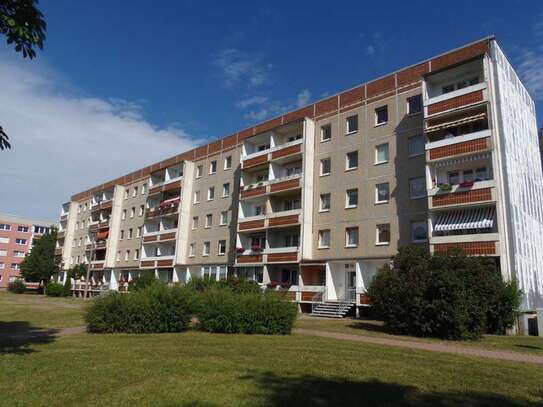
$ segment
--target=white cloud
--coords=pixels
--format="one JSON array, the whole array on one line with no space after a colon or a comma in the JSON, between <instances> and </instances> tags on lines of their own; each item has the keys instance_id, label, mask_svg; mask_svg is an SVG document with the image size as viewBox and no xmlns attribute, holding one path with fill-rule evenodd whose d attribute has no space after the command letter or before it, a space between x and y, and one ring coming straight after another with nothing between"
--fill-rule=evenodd
<instances>
[{"instance_id":1,"label":"white cloud","mask_svg":"<svg viewBox=\"0 0 543 407\"><path fill-rule=\"evenodd\" d=\"M76 96L73 89L67 91L65 81L38 61L23 61L0 58L0 122L10 137L12 149L0 152L0 177L2 184L0 210L21 215L57 219L60 206L73 194L189 149L200 142L179 128L158 128L143 119L143 109L141 104L120 99L104 99Z\"/></svg>"},{"instance_id":2,"label":"white cloud","mask_svg":"<svg viewBox=\"0 0 543 407\"><path fill-rule=\"evenodd\" d=\"M517 59L518 61L518 72L534 99L539 100L543 100L543 17L543 13L538 21L533 27L534 46L532 48L524 47L521 49Z\"/></svg>"},{"instance_id":3,"label":"white cloud","mask_svg":"<svg viewBox=\"0 0 543 407\"><path fill-rule=\"evenodd\" d=\"M308 103L311 98L311 92L307 89L305 89L298 93L297 98L297 107L302 107L308 104Z\"/></svg>"},{"instance_id":4,"label":"white cloud","mask_svg":"<svg viewBox=\"0 0 543 407\"><path fill-rule=\"evenodd\" d=\"M311 93L308 89L304 89L299 92L294 100L292 99L286 103L275 100L271 100L267 97L263 97L257 96L245 99L236 103L236 107L243 109L250 109L244 114L244 118L249 120L252 122L258 122L287 112L307 105L311 99Z\"/></svg>"},{"instance_id":5,"label":"white cloud","mask_svg":"<svg viewBox=\"0 0 543 407\"><path fill-rule=\"evenodd\" d=\"M268 97L262 96L253 96L241 100L237 102L236 103L236 107L243 109L244 109L251 106L264 104L264 103L268 101Z\"/></svg>"},{"instance_id":6,"label":"white cloud","mask_svg":"<svg viewBox=\"0 0 543 407\"><path fill-rule=\"evenodd\" d=\"M262 85L268 81L270 72L272 68L272 64L264 62L262 56L252 55L235 48L226 48L221 51L214 60L215 65L220 68L224 86L230 88L242 84L250 87L254 87Z\"/></svg>"}]
</instances>

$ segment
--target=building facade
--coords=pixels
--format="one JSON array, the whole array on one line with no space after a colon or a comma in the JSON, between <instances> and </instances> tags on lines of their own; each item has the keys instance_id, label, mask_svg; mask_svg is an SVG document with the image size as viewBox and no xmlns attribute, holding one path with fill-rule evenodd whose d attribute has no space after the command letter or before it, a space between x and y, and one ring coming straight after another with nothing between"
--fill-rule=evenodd
<instances>
[{"instance_id":1,"label":"building facade","mask_svg":"<svg viewBox=\"0 0 543 407\"><path fill-rule=\"evenodd\" d=\"M120 290L142 270L153 270L162 281L185 282L198 275L218 279L231 275L252 279L270 289L283 290L305 310L325 301L362 306L367 304L366 289L373 276L404 245L421 244L438 253L458 246L471 255L494 257L505 279L516 279L525 294L522 306L525 310L543 307L543 184L534 103L493 37L489 37L411 66L205 145L77 194L62 207L58 247L65 269L82 262L90 265L93 285Z\"/></svg>"},{"instance_id":2,"label":"building facade","mask_svg":"<svg viewBox=\"0 0 543 407\"><path fill-rule=\"evenodd\" d=\"M44 220L30 219L8 214L0 213L0 289L4 289L8 287L9 283L20 278L20 265L40 237L50 232L52 228L56 226L54 222Z\"/></svg>"}]
</instances>

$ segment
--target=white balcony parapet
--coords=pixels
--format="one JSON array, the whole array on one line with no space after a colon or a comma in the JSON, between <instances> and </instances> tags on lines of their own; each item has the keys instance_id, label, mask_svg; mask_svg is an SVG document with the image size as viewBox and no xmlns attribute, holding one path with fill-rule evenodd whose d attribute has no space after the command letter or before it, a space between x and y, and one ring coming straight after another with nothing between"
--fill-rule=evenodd
<instances>
[{"instance_id":1,"label":"white balcony parapet","mask_svg":"<svg viewBox=\"0 0 543 407\"><path fill-rule=\"evenodd\" d=\"M456 97L474 92L479 90L483 90L487 88L487 82L482 82L474 85L470 86L450 92L446 93L430 98L426 99L424 102L424 106L426 107L433 104Z\"/></svg>"},{"instance_id":2,"label":"white balcony parapet","mask_svg":"<svg viewBox=\"0 0 543 407\"><path fill-rule=\"evenodd\" d=\"M471 234L459 235L437 236L432 236L430 239L430 244L460 243L465 243L485 241L499 241L500 237L499 233L475 233Z\"/></svg>"},{"instance_id":3,"label":"white balcony parapet","mask_svg":"<svg viewBox=\"0 0 543 407\"><path fill-rule=\"evenodd\" d=\"M175 258L175 254L171 255L157 256L144 257L141 257L140 261L146 261L165 260L172 260Z\"/></svg>"},{"instance_id":4,"label":"white balcony parapet","mask_svg":"<svg viewBox=\"0 0 543 407\"><path fill-rule=\"evenodd\" d=\"M447 138L440 140L432 142L427 142L425 146L425 150L430 150L435 148L442 147L455 144L473 140L489 137L491 136L491 131L492 130L489 129L480 131L459 136Z\"/></svg>"},{"instance_id":5,"label":"white balcony parapet","mask_svg":"<svg viewBox=\"0 0 543 407\"><path fill-rule=\"evenodd\" d=\"M162 229L158 231L149 232L145 232L144 230L143 236L151 236L163 234L172 233L177 232L177 228L173 228L169 229Z\"/></svg>"},{"instance_id":6,"label":"white balcony parapet","mask_svg":"<svg viewBox=\"0 0 543 407\"><path fill-rule=\"evenodd\" d=\"M242 155L241 160L242 158L242 161L257 157L259 156L266 155L270 152L271 149L267 149L265 150L259 151L246 155Z\"/></svg>"},{"instance_id":7,"label":"white balcony parapet","mask_svg":"<svg viewBox=\"0 0 543 407\"><path fill-rule=\"evenodd\" d=\"M304 138L300 139L285 143L275 146L265 151L272 152L284 149L285 148L303 143L303 139Z\"/></svg>"},{"instance_id":8,"label":"white balcony parapet","mask_svg":"<svg viewBox=\"0 0 543 407\"><path fill-rule=\"evenodd\" d=\"M245 185L242 188L243 191L249 190L255 188L266 186L270 184L270 181L268 180L264 181L262 181Z\"/></svg>"},{"instance_id":9,"label":"white balcony parapet","mask_svg":"<svg viewBox=\"0 0 543 407\"><path fill-rule=\"evenodd\" d=\"M273 218L287 216L294 215L298 215L302 213L302 209L294 209L292 210L278 211L270 213L265 216L268 218Z\"/></svg>"},{"instance_id":10,"label":"white balcony parapet","mask_svg":"<svg viewBox=\"0 0 543 407\"><path fill-rule=\"evenodd\" d=\"M449 191L446 191L446 193L453 193L461 191L467 191L486 188L490 188L495 187L495 180L486 180L482 181L475 181L471 187L462 187L459 185L453 185ZM442 191L437 187L428 190L428 196L433 196L437 195Z\"/></svg>"},{"instance_id":11,"label":"white balcony parapet","mask_svg":"<svg viewBox=\"0 0 543 407\"><path fill-rule=\"evenodd\" d=\"M271 248L267 248L262 251L263 254L267 254L284 253L290 253L299 251L299 247L297 246L294 246L290 247L283 247Z\"/></svg>"},{"instance_id":12,"label":"white balcony parapet","mask_svg":"<svg viewBox=\"0 0 543 407\"><path fill-rule=\"evenodd\" d=\"M294 179L301 178L303 174L303 172L299 172L301 173L298 173L286 176L283 177L270 180L269 181L270 184L273 184L285 181Z\"/></svg>"},{"instance_id":13,"label":"white balcony parapet","mask_svg":"<svg viewBox=\"0 0 543 407\"><path fill-rule=\"evenodd\" d=\"M171 179L162 181L157 183L152 183L154 184L150 185L150 188L154 188L170 184L176 182L181 181L183 178L182 174L181 176Z\"/></svg>"},{"instance_id":14,"label":"white balcony parapet","mask_svg":"<svg viewBox=\"0 0 543 407\"><path fill-rule=\"evenodd\" d=\"M266 214L260 214L262 215L258 215L243 217L239 217L238 220L240 222L245 222L257 220L262 220L266 218Z\"/></svg>"}]
</instances>

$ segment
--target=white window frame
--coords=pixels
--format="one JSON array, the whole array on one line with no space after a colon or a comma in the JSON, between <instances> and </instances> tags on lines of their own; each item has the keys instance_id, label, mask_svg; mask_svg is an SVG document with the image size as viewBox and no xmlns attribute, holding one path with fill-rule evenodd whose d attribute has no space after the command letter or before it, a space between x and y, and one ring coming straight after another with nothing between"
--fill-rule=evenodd
<instances>
[{"instance_id":1,"label":"white window frame","mask_svg":"<svg viewBox=\"0 0 543 407\"><path fill-rule=\"evenodd\" d=\"M381 143L383 144L376 145L375 148L375 160L374 164L377 165L388 163L390 159L390 152L389 143ZM380 161L379 158L379 148L381 147L386 147L386 159Z\"/></svg>"},{"instance_id":2,"label":"white window frame","mask_svg":"<svg viewBox=\"0 0 543 407\"><path fill-rule=\"evenodd\" d=\"M201 178L203 175L203 165L199 165L196 167L195 178Z\"/></svg>"},{"instance_id":3,"label":"white window frame","mask_svg":"<svg viewBox=\"0 0 543 407\"><path fill-rule=\"evenodd\" d=\"M220 226L224 226L228 224L228 211L222 211L220 214L220 219L219 224Z\"/></svg>"},{"instance_id":4,"label":"white window frame","mask_svg":"<svg viewBox=\"0 0 543 407\"><path fill-rule=\"evenodd\" d=\"M198 229L199 225L199 216L193 216L192 219L192 230L194 230Z\"/></svg>"},{"instance_id":5,"label":"white window frame","mask_svg":"<svg viewBox=\"0 0 543 407\"><path fill-rule=\"evenodd\" d=\"M222 198L230 196L230 183L228 182L223 184L223 191Z\"/></svg>"},{"instance_id":6,"label":"white window frame","mask_svg":"<svg viewBox=\"0 0 543 407\"><path fill-rule=\"evenodd\" d=\"M332 126L330 122L329 124L325 124L321 126L321 133L320 142L328 142L332 140ZM324 138L325 132L326 134L326 129L329 129L329 136L328 138Z\"/></svg>"},{"instance_id":7,"label":"white window frame","mask_svg":"<svg viewBox=\"0 0 543 407\"><path fill-rule=\"evenodd\" d=\"M375 204L381 204L388 203L390 200L390 183L388 182L385 182L381 183L375 184ZM382 185L388 185L388 199L384 200L380 200L379 197L379 186L381 186Z\"/></svg>"},{"instance_id":8,"label":"white window frame","mask_svg":"<svg viewBox=\"0 0 543 407\"><path fill-rule=\"evenodd\" d=\"M319 164L320 162L319 175L322 176L327 176L331 175L332 171L332 162L330 157L326 158L320 159ZM325 173L323 172L324 168L323 162L327 161L330 163L329 166L329 172Z\"/></svg>"},{"instance_id":9,"label":"white window frame","mask_svg":"<svg viewBox=\"0 0 543 407\"><path fill-rule=\"evenodd\" d=\"M189 252L188 256L191 257L195 257L195 253L196 245L195 243L190 243L189 248Z\"/></svg>"},{"instance_id":10,"label":"white window frame","mask_svg":"<svg viewBox=\"0 0 543 407\"><path fill-rule=\"evenodd\" d=\"M232 168L232 157L231 155L224 157L223 168L224 170L228 170Z\"/></svg>"},{"instance_id":11,"label":"white window frame","mask_svg":"<svg viewBox=\"0 0 543 407\"><path fill-rule=\"evenodd\" d=\"M389 122L389 118L388 105L384 105L382 106L377 107L374 109L375 113L375 127L385 125ZM386 120L382 122L379 122L378 120L379 112L381 111L385 111L386 113Z\"/></svg>"},{"instance_id":12,"label":"white window frame","mask_svg":"<svg viewBox=\"0 0 543 407\"><path fill-rule=\"evenodd\" d=\"M359 199L358 192L358 188L350 188L345 191L345 209L350 209L359 207L358 206ZM355 204L350 204L349 201L349 192L354 192L352 191L356 192L356 197L357 203Z\"/></svg>"},{"instance_id":13,"label":"white window frame","mask_svg":"<svg viewBox=\"0 0 543 407\"><path fill-rule=\"evenodd\" d=\"M318 231L318 248L321 249L326 249L330 248L331 236L331 230L329 229L323 229ZM323 244L323 235L327 235L328 244Z\"/></svg>"},{"instance_id":14,"label":"white window frame","mask_svg":"<svg viewBox=\"0 0 543 407\"><path fill-rule=\"evenodd\" d=\"M324 194L320 194L319 201L319 212L329 212L331 209L331 193L322 193ZM328 208L323 208L323 198L324 196L328 196Z\"/></svg>"},{"instance_id":15,"label":"white window frame","mask_svg":"<svg viewBox=\"0 0 543 407\"><path fill-rule=\"evenodd\" d=\"M345 120L346 132L345 134L348 135L353 134L358 132L359 127L358 118L358 114L354 114L356 115L347 116ZM351 124L350 119L355 119L356 121L356 128L355 130L351 129Z\"/></svg>"},{"instance_id":16,"label":"white window frame","mask_svg":"<svg viewBox=\"0 0 543 407\"><path fill-rule=\"evenodd\" d=\"M213 186L209 187L208 186L207 197L207 201L212 201L214 199L215 195L215 187Z\"/></svg>"},{"instance_id":17,"label":"white window frame","mask_svg":"<svg viewBox=\"0 0 543 407\"><path fill-rule=\"evenodd\" d=\"M211 250L210 252L211 246L211 242L209 241L204 241L203 246L202 252L202 256L206 256L204 257L210 256Z\"/></svg>"},{"instance_id":18,"label":"white window frame","mask_svg":"<svg viewBox=\"0 0 543 407\"><path fill-rule=\"evenodd\" d=\"M422 93L417 95L414 95L406 99L406 109L407 115L412 116L417 115L422 113L423 109ZM420 110L416 111L417 112L412 112L410 106L410 100L414 100L416 98L420 99Z\"/></svg>"},{"instance_id":19,"label":"white window frame","mask_svg":"<svg viewBox=\"0 0 543 407\"><path fill-rule=\"evenodd\" d=\"M227 248L226 245L226 240L223 239L218 241L218 254L219 256L223 256L226 255ZM221 251L221 243L224 243L224 250Z\"/></svg>"},{"instance_id":20,"label":"white window frame","mask_svg":"<svg viewBox=\"0 0 543 407\"><path fill-rule=\"evenodd\" d=\"M378 246L383 246L390 245L391 235L391 228L390 224L377 224L376 227L376 232L375 245ZM388 241L383 241L383 242L379 240L381 228L380 227L388 229L389 239Z\"/></svg>"},{"instance_id":21,"label":"white window frame","mask_svg":"<svg viewBox=\"0 0 543 407\"><path fill-rule=\"evenodd\" d=\"M216 160L212 160L211 162L210 160L209 171L209 175L211 175L216 174L217 170L217 162Z\"/></svg>"},{"instance_id":22,"label":"white window frame","mask_svg":"<svg viewBox=\"0 0 543 407\"><path fill-rule=\"evenodd\" d=\"M419 177L413 177L409 179L409 195L410 199L423 199L427 197L426 184L426 178L423 176ZM412 196L412 182L416 180L420 180L422 183L423 189L423 193L420 195Z\"/></svg>"},{"instance_id":23,"label":"white window frame","mask_svg":"<svg viewBox=\"0 0 543 407\"><path fill-rule=\"evenodd\" d=\"M358 247L359 243L359 228L357 227L346 227L345 230L345 247L348 248L353 248ZM350 231L354 232L355 230L357 234L356 237L356 244L353 244L349 243L349 233Z\"/></svg>"},{"instance_id":24,"label":"white window frame","mask_svg":"<svg viewBox=\"0 0 543 407\"><path fill-rule=\"evenodd\" d=\"M204 226L207 230L207 228L211 228L213 224L213 215L211 214L206 214L205 222L205 226Z\"/></svg>"},{"instance_id":25,"label":"white window frame","mask_svg":"<svg viewBox=\"0 0 543 407\"><path fill-rule=\"evenodd\" d=\"M200 202L200 191L194 191L193 202L193 204L199 204Z\"/></svg>"},{"instance_id":26,"label":"white window frame","mask_svg":"<svg viewBox=\"0 0 543 407\"><path fill-rule=\"evenodd\" d=\"M356 151L347 152L345 155L345 171L350 171L358 169L359 163L359 157L358 150L354 150ZM349 156L352 155L353 153L356 157L356 165L351 167L349 165Z\"/></svg>"}]
</instances>

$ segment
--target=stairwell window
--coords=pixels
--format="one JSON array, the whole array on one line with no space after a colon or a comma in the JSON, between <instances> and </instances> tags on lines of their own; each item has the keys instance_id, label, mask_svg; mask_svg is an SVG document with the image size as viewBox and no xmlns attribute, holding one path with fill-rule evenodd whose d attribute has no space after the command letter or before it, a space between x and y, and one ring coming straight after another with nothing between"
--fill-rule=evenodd
<instances>
[{"instance_id":1,"label":"stairwell window","mask_svg":"<svg viewBox=\"0 0 543 407\"><path fill-rule=\"evenodd\" d=\"M120 233L120 240L123 240L124 238L124 230L121 230Z\"/></svg>"},{"instance_id":2,"label":"stairwell window","mask_svg":"<svg viewBox=\"0 0 543 407\"><path fill-rule=\"evenodd\" d=\"M129 228L128 235L128 239L132 239L133 237L133 228Z\"/></svg>"},{"instance_id":3,"label":"stairwell window","mask_svg":"<svg viewBox=\"0 0 543 407\"><path fill-rule=\"evenodd\" d=\"M390 243L390 224L378 224L376 227L376 245L389 245Z\"/></svg>"},{"instance_id":4,"label":"stairwell window","mask_svg":"<svg viewBox=\"0 0 543 407\"><path fill-rule=\"evenodd\" d=\"M144 205L140 205L139 210L139 216L143 216L144 212Z\"/></svg>"},{"instance_id":5,"label":"stairwell window","mask_svg":"<svg viewBox=\"0 0 543 407\"><path fill-rule=\"evenodd\" d=\"M143 185L142 183L141 194L144 195L146 193L147 185L145 182Z\"/></svg>"},{"instance_id":6,"label":"stairwell window","mask_svg":"<svg viewBox=\"0 0 543 407\"><path fill-rule=\"evenodd\" d=\"M209 241L205 241L203 245L203 250L202 255L205 256L209 256L210 254L210 243Z\"/></svg>"},{"instance_id":7,"label":"stairwell window","mask_svg":"<svg viewBox=\"0 0 543 407\"><path fill-rule=\"evenodd\" d=\"M136 185L133 189L133 193L132 196L135 197L137 196L138 192L138 188Z\"/></svg>"},{"instance_id":8,"label":"stairwell window","mask_svg":"<svg viewBox=\"0 0 543 407\"><path fill-rule=\"evenodd\" d=\"M142 226L140 226L137 228L136 237L140 238L138 237L141 237L142 233Z\"/></svg>"},{"instance_id":9,"label":"stairwell window","mask_svg":"<svg viewBox=\"0 0 543 407\"><path fill-rule=\"evenodd\" d=\"M415 243L422 243L427 241L428 239L428 225L426 221L416 221L411 223L411 232L412 242Z\"/></svg>"},{"instance_id":10,"label":"stairwell window","mask_svg":"<svg viewBox=\"0 0 543 407\"><path fill-rule=\"evenodd\" d=\"M389 160L389 146L388 142L383 144L377 145L375 148L375 165L387 163Z\"/></svg>"},{"instance_id":11,"label":"stairwell window","mask_svg":"<svg viewBox=\"0 0 543 407\"><path fill-rule=\"evenodd\" d=\"M425 198L426 196L426 192L425 177L418 177L414 178L409 179L410 197L412 199L416 199Z\"/></svg>"},{"instance_id":12,"label":"stairwell window","mask_svg":"<svg viewBox=\"0 0 543 407\"><path fill-rule=\"evenodd\" d=\"M225 255L226 253L226 240L219 240L218 245L218 255Z\"/></svg>"},{"instance_id":13,"label":"stairwell window","mask_svg":"<svg viewBox=\"0 0 543 407\"><path fill-rule=\"evenodd\" d=\"M320 194L320 204L319 211L322 212L326 212L330 211L331 207L331 195L330 193Z\"/></svg>"},{"instance_id":14,"label":"stairwell window","mask_svg":"<svg viewBox=\"0 0 543 407\"><path fill-rule=\"evenodd\" d=\"M346 192L346 201L345 208L347 209L356 208L358 205L358 189L354 188L356 189L348 189Z\"/></svg>"},{"instance_id":15,"label":"stairwell window","mask_svg":"<svg viewBox=\"0 0 543 407\"><path fill-rule=\"evenodd\" d=\"M324 176L332 174L331 173L331 158L320 159L320 176Z\"/></svg>"},{"instance_id":16,"label":"stairwell window","mask_svg":"<svg viewBox=\"0 0 543 407\"><path fill-rule=\"evenodd\" d=\"M130 214L130 218L134 218L135 214L135 207L132 207L131 210Z\"/></svg>"},{"instance_id":17,"label":"stairwell window","mask_svg":"<svg viewBox=\"0 0 543 407\"><path fill-rule=\"evenodd\" d=\"M350 248L356 247L358 246L359 238L359 228L357 227L347 227L345 230L345 247Z\"/></svg>"},{"instance_id":18,"label":"stairwell window","mask_svg":"<svg viewBox=\"0 0 543 407\"><path fill-rule=\"evenodd\" d=\"M408 115L412 115L417 114L422 112L422 96L421 94L413 96L407 98L407 113Z\"/></svg>"},{"instance_id":19,"label":"stairwell window","mask_svg":"<svg viewBox=\"0 0 543 407\"><path fill-rule=\"evenodd\" d=\"M135 249L134 254L133 260L138 260L139 258L139 249Z\"/></svg>"},{"instance_id":20,"label":"stairwell window","mask_svg":"<svg viewBox=\"0 0 543 407\"><path fill-rule=\"evenodd\" d=\"M123 260L128 261L130 257L130 252L131 252L130 250L126 250L125 255L125 259Z\"/></svg>"},{"instance_id":21,"label":"stairwell window","mask_svg":"<svg viewBox=\"0 0 543 407\"><path fill-rule=\"evenodd\" d=\"M412 157L424 154L425 150L425 136L421 134L420 134L408 138L408 146L409 156Z\"/></svg>"},{"instance_id":22,"label":"stairwell window","mask_svg":"<svg viewBox=\"0 0 543 407\"><path fill-rule=\"evenodd\" d=\"M345 169L346 171L353 170L358 168L358 151L354 151L346 154L346 158Z\"/></svg>"},{"instance_id":23,"label":"stairwell window","mask_svg":"<svg viewBox=\"0 0 543 407\"><path fill-rule=\"evenodd\" d=\"M321 142L330 141L332 137L332 131L331 124L329 124L321 126Z\"/></svg>"},{"instance_id":24,"label":"stairwell window","mask_svg":"<svg viewBox=\"0 0 543 407\"><path fill-rule=\"evenodd\" d=\"M327 229L323 230L319 230L318 235L318 248L320 249L329 248L330 246L330 229Z\"/></svg>"},{"instance_id":25,"label":"stairwell window","mask_svg":"<svg viewBox=\"0 0 543 407\"><path fill-rule=\"evenodd\" d=\"M116 257L116 261L119 262L120 262L121 256L121 251L117 251Z\"/></svg>"},{"instance_id":26,"label":"stairwell window","mask_svg":"<svg viewBox=\"0 0 543 407\"><path fill-rule=\"evenodd\" d=\"M346 120L346 135L354 133L358 131L358 115L352 115L354 116L347 117Z\"/></svg>"},{"instance_id":27,"label":"stairwell window","mask_svg":"<svg viewBox=\"0 0 543 407\"><path fill-rule=\"evenodd\" d=\"M375 109L375 125L377 126L386 124L388 121L388 106L384 105L386 106L382 106Z\"/></svg>"},{"instance_id":28,"label":"stairwell window","mask_svg":"<svg viewBox=\"0 0 543 407\"><path fill-rule=\"evenodd\" d=\"M123 209L122 214L122 220L126 220L127 212L127 210L125 209Z\"/></svg>"}]
</instances>

